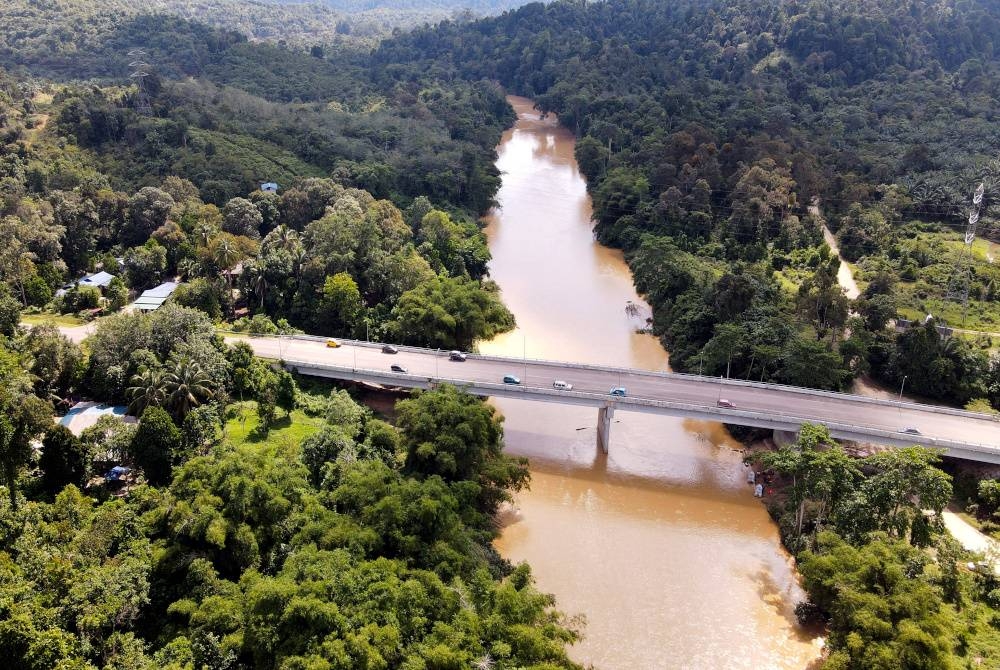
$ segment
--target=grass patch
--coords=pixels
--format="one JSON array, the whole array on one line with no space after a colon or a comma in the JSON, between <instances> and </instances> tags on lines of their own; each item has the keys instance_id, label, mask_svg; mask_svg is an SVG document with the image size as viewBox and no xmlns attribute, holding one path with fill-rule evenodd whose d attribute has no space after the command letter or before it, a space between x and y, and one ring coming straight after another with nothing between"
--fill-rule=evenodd
<instances>
[{"instance_id":1,"label":"grass patch","mask_svg":"<svg viewBox=\"0 0 1000 670\"><path fill-rule=\"evenodd\" d=\"M995 299L994 287L1000 283L1000 261L1000 246L979 237L973 244L970 294L967 313L963 315L961 301L957 299L946 300L947 293L965 246L963 237L953 232L939 232L921 231L900 242L900 248L920 263L914 280L899 282L897 292L901 313L905 318L923 317L928 313L954 327L987 332L1000 332L1000 302Z\"/></svg>"},{"instance_id":2,"label":"grass patch","mask_svg":"<svg viewBox=\"0 0 1000 670\"><path fill-rule=\"evenodd\" d=\"M279 409L279 416L266 436L259 431L259 420L255 401L235 402L227 408L227 415L224 430L224 442L231 446L254 445L272 445L281 446L296 445L309 436L321 429L326 423L323 417L310 417L300 410L293 410L289 416L284 416Z\"/></svg>"},{"instance_id":3,"label":"grass patch","mask_svg":"<svg viewBox=\"0 0 1000 670\"><path fill-rule=\"evenodd\" d=\"M58 326L69 327L84 325L86 322L77 316L70 314L40 313L34 313L30 314L21 314L20 323L31 326L51 323Z\"/></svg>"},{"instance_id":4,"label":"grass patch","mask_svg":"<svg viewBox=\"0 0 1000 670\"><path fill-rule=\"evenodd\" d=\"M774 276L782 290L789 295L797 295L799 286L797 279L793 279L788 275L796 272L790 269L787 269L782 271L775 271Z\"/></svg>"}]
</instances>

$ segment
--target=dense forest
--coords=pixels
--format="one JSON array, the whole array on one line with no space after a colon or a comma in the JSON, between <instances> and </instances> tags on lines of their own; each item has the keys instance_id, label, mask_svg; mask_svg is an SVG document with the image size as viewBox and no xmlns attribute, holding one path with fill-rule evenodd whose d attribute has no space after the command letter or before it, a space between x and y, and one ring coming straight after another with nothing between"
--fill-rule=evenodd
<instances>
[{"instance_id":1,"label":"dense forest","mask_svg":"<svg viewBox=\"0 0 1000 670\"><path fill-rule=\"evenodd\" d=\"M384 40L374 57L383 81L405 81L429 74L501 81L510 91L533 97L542 111L552 111L579 136L576 153L594 199L597 238L627 251L638 286L654 304L654 331L663 337L675 368L831 389L845 388L855 376L868 373L897 386L905 376L914 393L961 404L982 398L1000 407L998 372L982 342L926 337L919 328L898 336L891 328L897 315L962 325L962 310L947 299L975 186L984 181L988 188L979 233L998 237L991 205L998 175L995 97L1000 77L994 46L1000 39L1000 9L995 3L726 1L665 3L615 0L535 4L472 24L446 23ZM997 273L987 248L979 247L973 262L969 310L974 328L989 331L1000 315L994 303ZM836 284L838 262L823 245L820 223L827 222L861 279L862 296L851 305Z\"/></svg>"},{"instance_id":2,"label":"dense forest","mask_svg":"<svg viewBox=\"0 0 1000 670\"><path fill-rule=\"evenodd\" d=\"M481 21L466 15L374 42L355 17L435 10L427 3L351 2L314 5L156 0L151 3L14 0L0 16L0 471L0 650L18 668L574 668L565 651L579 633L533 585L528 567L507 565L492 548L497 508L528 483L525 462L502 455L502 422L491 407L447 386L397 403L391 415L377 416L343 391L300 380L216 335L217 327L253 333L297 332L466 349L515 325L488 273L489 251L478 221L500 187L494 146L513 119L506 93L529 95L577 134L576 156L593 196L596 237L624 250L676 369L839 390L864 374L941 401L993 412L1000 407L1000 369L990 334L939 333L938 324L1000 331L992 241L1000 236L993 208L999 171L995 100L1000 92L1000 7L987 1L637 0L537 2ZM827 670L994 667L1000 657L1000 583L946 538L939 514L954 492L937 454L916 448L852 459L819 428L809 428L796 443L753 460L783 485L771 508L811 596L797 614L829 628ZM966 314L949 298L973 189L986 186ZM77 435L52 421L79 397L127 406L137 425L109 417ZM183 283L165 306L149 315L121 311L139 292L172 279ZM955 481L981 516L1000 520L1000 485ZM836 283L840 261L822 239L827 225L862 286L851 301ZM55 328L97 318L95 330L80 347ZM81 277L103 269L116 277L103 288L80 285ZM486 13L509 5L491 2L470 7ZM118 464L125 479L101 476Z\"/></svg>"},{"instance_id":3,"label":"dense forest","mask_svg":"<svg viewBox=\"0 0 1000 670\"><path fill-rule=\"evenodd\" d=\"M61 130L80 147L96 155L102 172L115 178L114 187L131 189L154 184L173 174L193 181L205 199L220 205L233 196L246 194L264 180L286 184L296 177L334 175L342 182L403 203L422 194L443 205L478 213L488 206L498 184L492 149L512 116L499 89L491 83L416 81L403 85L375 86L354 51L325 56L321 46L308 50L247 40L243 35L164 15L124 16L94 13L85 30L78 31L68 25L75 13L49 17L32 5L23 13L5 13L0 19L0 34L12 40L0 46L0 63L22 78L93 79L103 83L101 87L60 86L55 110ZM136 72L143 82L144 105L137 105ZM28 31L36 24L48 29Z\"/></svg>"},{"instance_id":4,"label":"dense forest","mask_svg":"<svg viewBox=\"0 0 1000 670\"><path fill-rule=\"evenodd\" d=\"M526 462L502 455L502 418L480 400L446 387L399 402L385 422L341 390L305 382L215 334L220 323L254 333L306 331L464 348L514 324L485 273L489 253L474 214L489 205L498 182L492 150L510 115L498 87L478 83L377 89L349 67L333 66L320 51L251 42L241 35L162 15L98 21L77 32L72 5L50 5L66 11L36 41L5 30L4 60L16 73L0 72L0 583L0 652L10 668L280 668L576 667L565 655L577 632L533 586L528 566L511 567L492 549L497 508L528 483ZM80 433L53 421L80 397L125 406L136 424L108 415ZM171 279L183 282L168 304L150 314L122 310L143 289ZM96 329L80 346L55 327L97 317ZM141 92L128 75L130 58L148 61ZM106 286L85 286L78 279L100 269L115 276ZM277 193L260 187L279 180Z\"/></svg>"},{"instance_id":5,"label":"dense forest","mask_svg":"<svg viewBox=\"0 0 1000 670\"><path fill-rule=\"evenodd\" d=\"M48 325L0 341L0 461L6 493L0 500L0 647L9 668L39 670L54 668L386 668L470 667L473 663L500 662L514 667L571 668L564 646L576 637L545 596L534 590L526 565L513 570L491 548L496 507L527 482L526 462L502 455L502 423L491 406L448 386L398 403L395 427L377 418L343 391L300 390L291 376L254 357L250 346L222 344L207 316L190 308L167 306L149 315L134 313L103 320L84 351ZM129 383L130 408L141 417L136 427L108 415L78 435L52 423L50 397L73 388L98 397L116 362L126 356L142 364ZM138 482L99 476L122 461L144 474ZM254 426L244 442L236 438L250 410ZM35 439L41 438L40 458L33 459Z\"/></svg>"},{"instance_id":6,"label":"dense forest","mask_svg":"<svg viewBox=\"0 0 1000 670\"><path fill-rule=\"evenodd\" d=\"M75 43L79 37L81 25L91 30L113 17L119 18L153 14L166 15L197 21L211 27L238 32L250 39L337 50L367 49L375 46L380 38L390 35L394 29L414 27L447 19L468 21L478 16L494 14L525 3L517 0L461 0L450 2L417 0L409 1L347 1L259 0L149 0L140 4L130 0L107 0L97 3L80 0L52 0L42 3L25 0L6 0L3 23L14 31L9 36L18 40L45 38L52 44ZM79 20L68 26L67 19Z\"/></svg>"},{"instance_id":7,"label":"dense forest","mask_svg":"<svg viewBox=\"0 0 1000 670\"><path fill-rule=\"evenodd\" d=\"M663 339L675 369L836 390L865 374L923 396L992 413L1000 406L1000 365L990 333L940 332L941 324L993 332L1000 321L991 240L1000 238L994 207L999 166L995 99L1000 86L1000 7L991 2L847 2L610 0L529 5L473 24L446 23L385 39L374 56L380 82L427 77L499 80L509 91L530 97L577 134L576 156L593 197L596 239L625 250L639 288L654 306L653 331ZM770 504L787 547L796 554L811 599L797 610L802 622L821 621L830 631L825 668L953 668L997 665L996 582L990 571L955 564L963 552L947 539L937 514L954 492L935 455L918 449L854 459L823 435L805 431L798 443L752 462L780 482L783 493ZM970 260L968 311L955 301L954 287L974 191L981 182L987 191ZM836 281L841 262L824 241L822 225L829 227L860 283L861 294L850 301ZM987 479L977 488L964 485L975 513L997 520L996 482ZM917 322L904 329L902 316Z\"/></svg>"}]
</instances>

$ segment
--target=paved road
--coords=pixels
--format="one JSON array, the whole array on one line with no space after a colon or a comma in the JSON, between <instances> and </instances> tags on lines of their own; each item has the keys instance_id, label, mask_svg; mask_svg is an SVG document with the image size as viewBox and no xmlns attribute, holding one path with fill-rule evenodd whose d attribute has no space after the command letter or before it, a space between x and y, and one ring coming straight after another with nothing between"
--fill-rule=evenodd
<instances>
[{"instance_id":1,"label":"paved road","mask_svg":"<svg viewBox=\"0 0 1000 670\"><path fill-rule=\"evenodd\" d=\"M787 387L762 385L685 375L669 375L633 370L622 370L536 361L470 356L466 362L449 361L446 353L405 348L395 355L381 353L380 349L363 343L356 346L346 342L339 348L327 348L323 341L281 338L247 338L259 356L374 372L383 375L391 375L389 368L393 363L405 366L409 375L470 383L500 384L507 373L519 377L524 387L551 389L555 379L573 383L573 391L606 396L612 386L626 386L629 398L684 403L709 411L719 419L741 424L740 411L788 416L819 423L848 424L864 431L893 433L897 442L929 443L933 441L978 445L995 451L995 457L984 460L1000 461L1000 422L983 415L944 409L921 404L880 401L849 394L821 394ZM732 412L716 407L720 397L731 401L735 407ZM908 428L918 429L920 436L910 436L899 432ZM618 410L633 409L622 403Z\"/></svg>"},{"instance_id":2,"label":"paved road","mask_svg":"<svg viewBox=\"0 0 1000 670\"><path fill-rule=\"evenodd\" d=\"M245 338L260 356L371 372L391 376L389 366L394 363L404 366L410 375L471 384L501 384L504 375L512 374L520 378L524 388L551 389L553 381L562 380L573 384L573 395L598 394L606 398L611 386L626 386L629 398L688 404L703 411L674 413L752 425L761 425L739 416L740 412L828 424L845 424L857 427L859 433L890 433L895 440L872 438L871 442L919 443L952 447L953 454L1000 464L1000 422L985 416L914 403L898 403L849 394L821 394L799 389L697 377L544 362L472 356L465 362L448 361L447 353L405 348L395 355L383 354L377 346L344 342L341 348L327 348L322 340L281 338ZM60 329L72 339L79 342L93 330L93 323L82 327ZM720 396L734 403L733 411L716 407ZM909 436L899 432L910 427L919 430L920 436ZM953 447L967 444L973 452L961 453ZM643 409L619 404L618 410ZM560 398L533 398L560 401ZM373 376L360 374L357 379Z\"/></svg>"}]
</instances>

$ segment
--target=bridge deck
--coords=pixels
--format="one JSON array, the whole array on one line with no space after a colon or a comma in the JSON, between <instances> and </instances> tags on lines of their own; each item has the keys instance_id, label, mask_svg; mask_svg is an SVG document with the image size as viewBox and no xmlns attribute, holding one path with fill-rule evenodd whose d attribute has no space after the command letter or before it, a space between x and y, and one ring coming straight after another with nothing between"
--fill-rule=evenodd
<instances>
[{"instance_id":1,"label":"bridge deck","mask_svg":"<svg viewBox=\"0 0 1000 670\"><path fill-rule=\"evenodd\" d=\"M450 361L446 352L400 346L398 355L382 354L378 344L343 341L340 348L327 348L322 338L246 338L259 356L281 359L304 374L422 389L443 381L468 388L474 394L600 407L610 402L620 411L637 411L710 420L781 430L796 430L805 422L826 424L835 437L899 446L918 444L943 448L952 456L1000 464L1000 422L987 415L914 403L879 400L849 394L831 393L791 387L668 373L578 364L471 355L463 362ZM625 386L629 395L614 399L607 394L612 386ZM560 391L552 388L554 379L573 383L573 391ZM520 377L521 385L507 385L501 381L508 374ZM389 371L391 363L405 366L407 375ZM731 401L733 408L717 407L720 397ZM908 428L917 429L919 434L903 433Z\"/></svg>"}]
</instances>

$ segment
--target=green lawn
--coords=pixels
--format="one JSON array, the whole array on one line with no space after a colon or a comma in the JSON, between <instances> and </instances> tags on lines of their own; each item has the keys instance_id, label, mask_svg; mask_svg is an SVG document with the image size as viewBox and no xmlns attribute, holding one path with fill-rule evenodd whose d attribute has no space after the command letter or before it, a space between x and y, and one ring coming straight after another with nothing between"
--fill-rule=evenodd
<instances>
[{"instance_id":1,"label":"green lawn","mask_svg":"<svg viewBox=\"0 0 1000 670\"><path fill-rule=\"evenodd\" d=\"M279 417L266 437L259 434L257 430L259 423L255 401L236 402L227 409L227 418L224 428L224 443L234 446L249 444L269 444L280 445L297 444L310 435L318 431L326 422L322 417L311 417L299 410L293 410L290 417L284 416L283 411L278 409Z\"/></svg>"},{"instance_id":2,"label":"green lawn","mask_svg":"<svg viewBox=\"0 0 1000 670\"><path fill-rule=\"evenodd\" d=\"M33 326L48 323L52 323L58 326L62 326L69 327L82 325L86 322L74 315L70 314L40 313L21 314L20 323Z\"/></svg>"}]
</instances>

